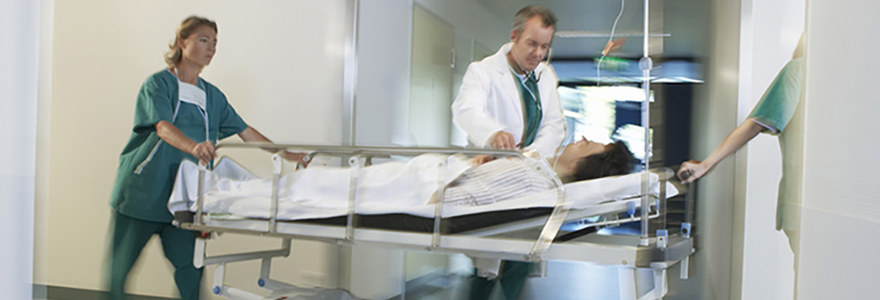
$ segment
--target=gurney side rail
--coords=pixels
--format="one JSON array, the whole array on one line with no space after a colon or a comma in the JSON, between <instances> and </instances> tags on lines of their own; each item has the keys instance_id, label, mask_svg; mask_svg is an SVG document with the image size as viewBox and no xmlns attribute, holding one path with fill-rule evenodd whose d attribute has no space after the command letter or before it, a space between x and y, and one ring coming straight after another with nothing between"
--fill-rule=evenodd
<instances>
[{"instance_id":1,"label":"gurney side rail","mask_svg":"<svg viewBox=\"0 0 880 300\"><path fill-rule=\"evenodd\" d=\"M472 253L476 256L506 257L510 259L536 261L545 258L563 222L568 219L570 206L565 200L564 186L551 168L538 164L531 166L551 178L557 183L557 204L550 216L536 219L544 222L540 235L534 241L520 240L516 241L499 238L486 238L440 235L442 205L438 205L435 211L433 233L427 234L356 228L354 198L350 199L348 219L345 226L322 226L277 222L278 199L276 190L280 174L280 156L276 154L273 158L276 167L273 173L273 185L271 209L268 226L262 225L244 230L206 224L206 219L211 220L210 216L203 214L204 169L200 171L198 207L194 222L181 224L181 228L206 231L241 231L245 233L286 237L293 237L336 242L340 244L379 243L389 246L439 252ZM325 146L273 144L221 144L216 148L248 148L280 151L284 150L306 152L312 157L317 154L329 154L354 158L350 163L355 171L352 179L356 180L361 157L368 164L370 158L377 156L400 155L409 156L428 153L477 155L486 154L502 157L524 157L521 153L513 151L435 148L361 147ZM667 234L664 227L663 236L644 238L649 235L644 228L648 219L658 217L662 212L666 199L665 183L671 179L667 170L661 178L661 199L654 203L649 202L647 194L641 195L641 216L633 216L631 211L629 219L615 220L607 224L618 223L629 220L641 220L643 227L639 241L633 244L628 243L604 245L596 244L595 249L604 251L610 248L619 248L618 260L599 262L610 264L635 265L634 248L653 248L663 250L673 238L690 239L686 232L682 237ZM442 180L438 180L438 192L443 193ZM473 247L456 243L460 241L468 241ZM643 180L643 193L647 183ZM482 251L483 244L489 247ZM656 207L653 213L649 207ZM566 259L561 256L554 259Z\"/></svg>"}]
</instances>

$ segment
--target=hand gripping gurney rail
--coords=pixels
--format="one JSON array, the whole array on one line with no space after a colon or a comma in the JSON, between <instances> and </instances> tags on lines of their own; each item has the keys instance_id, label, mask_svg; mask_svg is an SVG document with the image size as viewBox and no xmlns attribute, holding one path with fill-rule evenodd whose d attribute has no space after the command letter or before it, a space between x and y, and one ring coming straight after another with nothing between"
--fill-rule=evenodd
<instances>
[{"instance_id":1,"label":"hand gripping gurney rail","mask_svg":"<svg viewBox=\"0 0 880 300\"><path fill-rule=\"evenodd\" d=\"M295 287L268 278L272 257L289 256L291 238L352 245L358 244L443 253L462 253L475 258L533 261L578 261L627 268L650 268L655 270L655 288L648 299L662 298L666 293L665 270L681 261L681 278L687 278L688 258L694 251L690 230L692 193L687 194L685 219L678 234L667 232L665 216L666 199L683 188L673 188L672 171L668 169L574 183L563 184L547 164L536 164L532 166L556 182L556 189L512 200L511 203L543 201L546 205L506 206L507 210L493 212L481 207L471 213L443 203L446 180L442 171L446 166L440 165L437 183L437 201L430 205L428 217L423 206L417 212L390 214L363 213L355 198L359 171L369 165L373 157L412 156L427 153L476 155L485 154L501 157L523 157L520 153L511 151L474 150L435 148L393 148L253 144L220 144L217 148L244 148L293 151L310 153L309 158L319 155L347 156L350 167L348 206L339 213L322 219L294 220L279 214L283 164L280 155L273 155L273 175L266 213L259 217L233 217L217 215L205 210L208 170L199 167L196 188L196 198L186 211L175 211L175 225L185 229L207 232L230 232L283 238L282 249L209 257L205 256L206 240L197 240L195 262L196 267L217 264L212 292L233 299L262 299L258 296L224 285L223 278L226 263L259 259L263 261L259 285L271 290ZM623 180L634 180L637 194L606 195L604 201L580 201L585 190ZM588 234L598 228L636 221L642 222L641 236L611 236ZM606 216L562 236L559 230L564 223L596 216ZM655 236L647 232L652 218L657 228ZM647 192L653 181L654 193ZM523 235L535 237L523 240Z\"/></svg>"}]
</instances>

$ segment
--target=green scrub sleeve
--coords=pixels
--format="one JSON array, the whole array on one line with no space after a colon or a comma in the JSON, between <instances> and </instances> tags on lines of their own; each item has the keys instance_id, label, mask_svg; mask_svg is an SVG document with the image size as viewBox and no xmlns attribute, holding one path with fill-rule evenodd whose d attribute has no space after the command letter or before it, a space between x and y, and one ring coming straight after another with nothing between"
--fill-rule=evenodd
<instances>
[{"instance_id":1,"label":"green scrub sleeve","mask_svg":"<svg viewBox=\"0 0 880 300\"><path fill-rule=\"evenodd\" d=\"M219 140L221 140L244 131L248 126L236 112L234 108L226 100L223 96L223 110L222 108L219 129Z\"/></svg>"},{"instance_id":2,"label":"green scrub sleeve","mask_svg":"<svg viewBox=\"0 0 880 300\"><path fill-rule=\"evenodd\" d=\"M780 72L765 92L758 104L754 108L749 117L752 118L768 130L772 134L778 134L782 132L792 118L799 102L802 88L803 76L803 59L799 58L790 61Z\"/></svg>"},{"instance_id":3,"label":"green scrub sleeve","mask_svg":"<svg viewBox=\"0 0 880 300\"><path fill-rule=\"evenodd\" d=\"M143 134L155 131L155 124L163 120L172 123L174 107L170 89L172 88L167 83L156 76L152 76L146 80L142 86L137 98L136 103L133 131L138 134Z\"/></svg>"}]
</instances>

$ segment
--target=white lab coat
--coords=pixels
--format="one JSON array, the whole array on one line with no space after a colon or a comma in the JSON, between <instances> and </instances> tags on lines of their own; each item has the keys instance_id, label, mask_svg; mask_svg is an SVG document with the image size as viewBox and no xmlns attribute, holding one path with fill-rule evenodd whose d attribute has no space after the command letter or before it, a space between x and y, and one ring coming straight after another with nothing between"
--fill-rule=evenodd
<instances>
[{"instance_id":1,"label":"white lab coat","mask_svg":"<svg viewBox=\"0 0 880 300\"><path fill-rule=\"evenodd\" d=\"M489 140L497 131L504 131L512 134L517 145L521 142L524 128L523 107L518 84L513 80L520 80L513 75L506 56L513 44L507 43L497 53L479 62L471 63L465 73L459 94L452 106L453 123L467 134L469 147L490 148ZM542 62L535 70L536 74L541 74L538 87L543 110L543 116L534 142L523 150L534 150L546 157L553 156L565 137L565 129L557 90L558 78L553 68Z\"/></svg>"}]
</instances>

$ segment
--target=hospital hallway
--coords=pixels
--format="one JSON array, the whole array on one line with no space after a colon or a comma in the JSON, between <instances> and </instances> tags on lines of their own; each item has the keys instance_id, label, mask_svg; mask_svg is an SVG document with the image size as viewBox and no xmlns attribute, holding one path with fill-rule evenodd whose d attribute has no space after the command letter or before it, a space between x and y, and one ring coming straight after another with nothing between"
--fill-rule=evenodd
<instances>
[{"instance_id":1,"label":"hospital hallway","mask_svg":"<svg viewBox=\"0 0 880 300\"><path fill-rule=\"evenodd\" d=\"M786 300L877 299L880 239L880 202L877 198L880 138L879 63L880 1L848 0L211 0L0 0L0 237L0 299L109 299L111 291L134 300L197 298L208 300L353 300L468 299L472 288L492 300L516 294L519 300L569 299L588 300Z\"/></svg>"}]
</instances>

